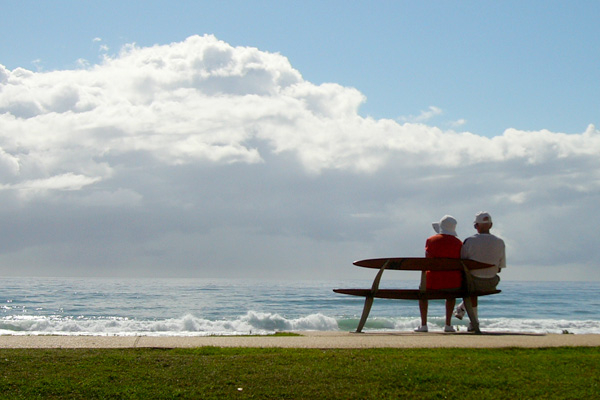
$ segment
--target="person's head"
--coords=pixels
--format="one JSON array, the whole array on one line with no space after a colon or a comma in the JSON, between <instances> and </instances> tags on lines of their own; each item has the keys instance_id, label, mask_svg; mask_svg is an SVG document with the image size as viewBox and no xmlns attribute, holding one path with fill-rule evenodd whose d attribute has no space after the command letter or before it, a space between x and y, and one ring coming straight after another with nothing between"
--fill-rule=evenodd
<instances>
[{"instance_id":1,"label":"person's head","mask_svg":"<svg viewBox=\"0 0 600 400\"><path fill-rule=\"evenodd\" d=\"M489 233L490 230L493 224L491 215L487 212L480 212L476 214L474 223L474 227L478 232L479 233Z\"/></svg>"},{"instance_id":2,"label":"person's head","mask_svg":"<svg viewBox=\"0 0 600 400\"><path fill-rule=\"evenodd\" d=\"M455 218L449 215L445 215L439 222L432 223L433 228L437 233L442 234L457 236L456 230L457 222Z\"/></svg>"}]
</instances>

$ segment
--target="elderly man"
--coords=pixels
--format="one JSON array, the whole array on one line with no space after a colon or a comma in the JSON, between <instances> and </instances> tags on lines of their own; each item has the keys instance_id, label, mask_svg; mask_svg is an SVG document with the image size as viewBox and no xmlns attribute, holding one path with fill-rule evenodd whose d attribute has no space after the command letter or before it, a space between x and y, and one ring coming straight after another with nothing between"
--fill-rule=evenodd
<instances>
[{"instance_id":1,"label":"elderly man","mask_svg":"<svg viewBox=\"0 0 600 400\"><path fill-rule=\"evenodd\" d=\"M501 269L506 267L505 250L505 244L503 240L489 232L493 225L491 215L486 212L480 212L475 215L474 228L478 231L476 234L464 240L461 250L461 258L466 259L470 259L488 264L492 264L493 267L470 271L473 278L473 284L476 291L494 291L500 280L498 273L500 273ZM473 309L473 313L469 330L479 331L478 312L478 304L477 297L472 297L471 300ZM465 313L465 306L463 301L456 309L455 314L457 318L462 319Z\"/></svg>"}]
</instances>

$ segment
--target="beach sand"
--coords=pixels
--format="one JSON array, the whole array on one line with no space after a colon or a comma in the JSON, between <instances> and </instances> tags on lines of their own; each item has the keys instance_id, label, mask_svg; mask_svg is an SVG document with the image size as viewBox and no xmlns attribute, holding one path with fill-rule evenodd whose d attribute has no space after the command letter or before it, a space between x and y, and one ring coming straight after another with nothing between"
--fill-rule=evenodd
<instances>
[{"instance_id":1,"label":"beach sand","mask_svg":"<svg viewBox=\"0 0 600 400\"><path fill-rule=\"evenodd\" d=\"M347 332L296 332L301 336L231 336L185 337L174 336L164 337L142 336L57 336L10 335L0 336L0 348L188 348L208 346L225 347L288 348L316 348L323 349L346 348L505 348L509 347L530 348L553 347L600 347L600 334L548 334L484 332L481 336L465 332L449 334L438 332L424 333L402 332L351 333Z\"/></svg>"}]
</instances>

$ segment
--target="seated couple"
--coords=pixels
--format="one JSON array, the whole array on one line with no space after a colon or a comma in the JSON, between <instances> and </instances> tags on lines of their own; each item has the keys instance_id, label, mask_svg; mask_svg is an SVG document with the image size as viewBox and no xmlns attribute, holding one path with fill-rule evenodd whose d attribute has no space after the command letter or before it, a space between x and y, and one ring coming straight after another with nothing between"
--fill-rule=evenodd
<instances>
[{"instance_id":1,"label":"seated couple","mask_svg":"<svg viewBox=\"0 0 600 400\"><path fill-rule=\"evenodd\" d=\"M469 237L462 243L457 237L456 229L457 221L452 216L446 215L439 222L431 224L437 234L430 237L426 240L425 251L426 257L441 258L455 258L470 259L495 266L477 270L472 270L473 282L476 290L485 291L494 291L500 280L497 274L506 266L505 255L505 245L503 240L490 233L492 225L492 218L488 212L478 212L475 217L474 228L478 231L475 235ZM426 290L432 290L439 289L460 291L462 287L462 271L426 271ZM444 332L456 332L451 321L456 299L446 299L446 315ZM427 324L428 300L419 300L421 320L421 326L415 329L416 332L428 332ZM463 302L456 309L453 315L462 320L466 310ZM477 297L471 297L474 314L474 319L478 319L477 302ZM469 330L473 330L473 326L478 327L478 321L470 321Z\"/></svg>"}]
</instances>

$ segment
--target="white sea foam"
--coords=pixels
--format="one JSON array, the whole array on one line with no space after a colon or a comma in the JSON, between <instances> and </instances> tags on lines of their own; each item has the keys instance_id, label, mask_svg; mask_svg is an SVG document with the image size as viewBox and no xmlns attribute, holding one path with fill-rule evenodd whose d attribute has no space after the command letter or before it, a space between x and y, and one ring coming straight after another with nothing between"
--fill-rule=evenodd
<instances>
[{"instance_id":1,"label":"white sea foam","mask_svg":"<svg viewBox=\"0 0 600 400\"><path fill-rule=\"evenodd\" d=\"M493 318L489 319L480 319L480 326L483 331L498 332L548 333L598 334L600 333L600 321L594 320L576 320L528 319ZM376 331L411 331L421 323L419 318L408 317L406 318L369 318L365 326L365 330ZM428 318L428 326L430 331L442 331L446 322L440 317ZM339 322L340 329L349 330L355 329L358 324L358 319L349 319ZM465 320L459 321L453 318L453 324L460 330L466 331L469 323L468 318L463 319Z\"/></svg>"},{"instance_id":2,"label":"white sea foam","mask_svg":"<svg viewBox=\"0 0 600 400\"><path fill-rule=\"evenodd\" d=\"M486 329L491 331L504 332L522 332L545 333L563 333L586 334L595 334L600 333L600 321L590 320L566 320L562 319L558 320L548 319L517 319L500 318L496 319L483 319L481 322L482 329Z\"/></svg>"},{"instance_id":3,"label":"white sea foam","mask_svg":"<svg viewBox=\"0 0 600 400\"><path fill-rule=\"evenodd\" d=\"M268 334L280 331L337 330L338 326L336 319L320 314L313 314L298 318L286 318L278 314L250 311L237 319L211 321L188 314L180 318L160 320L140 320L119 317L101 318L79 318L52 316L10 316L0 319L0 334L22 335L43 335L47 334L66 335L116 335L121 336L138 335L161 336L193 336L216 335Z\"/></svg>"},{"instance_id":4,"label":"white sea foam","mask_svg":"<svg viewBox=\"0 0 600 400\"><path fill-rule=\"evenodd\" d=\"M251 311L235 319L214 321L196 317L189 314L179 318L160 320L140 320L119 317L101 318L78 318L54 316L45 317L35 316L11 316L0 319L0 335L73 335L128 336L140 335L155 336L196 336L221 335L269 334L281 331L307 331L316 330L321 331L354 330L358 324L358 318L342 318L337 320L319 313L297 318L286 318L278 314ZM590 320L511 319L506 318L481 319L481 327L484 331L507 332L596 334L600 332L600 321ZM414 317L400 318L391 318L375 317L368 320L364 330L373 331L410 331L420 324L420 320ZM442 331L444 324L443 318L429 318L429 331ZM467 328L468 320L458 322L453 320L459 331Z\"/></svg>"},{"instance_id":5,"label":"white sea foam","mask_svg":"<svg viewBox=\"0 0 600 400\"><path fill-rule=\"evenodd\" d=\"M188 336L269 334L282 331L307 331L316 330L321 331L354 330L358 324L358 318L343 318L337 319L321 314L314 314L297 318L286 318L278 314L250 311L236 319L214 321L196 317L190 314L181 317L161 320L140 320L119 317L101 318L78 318L55 316L10 316L0 319L0 335L86 335L109 336L133 336L137 335L156 336ZM596 333L600 332L600 322L593 320L565 320L492 318L481 320L481 330L495 332L570 333L578 334ZM400 318L375 317L368 320L364 330L373 331L410 331L421 323L419 319L414 317ZM443 318L429 318L429 331L442 331L444 324ZM468 320L454 321L459 331L467 329Z\"/></svg>"}]
</instances>

